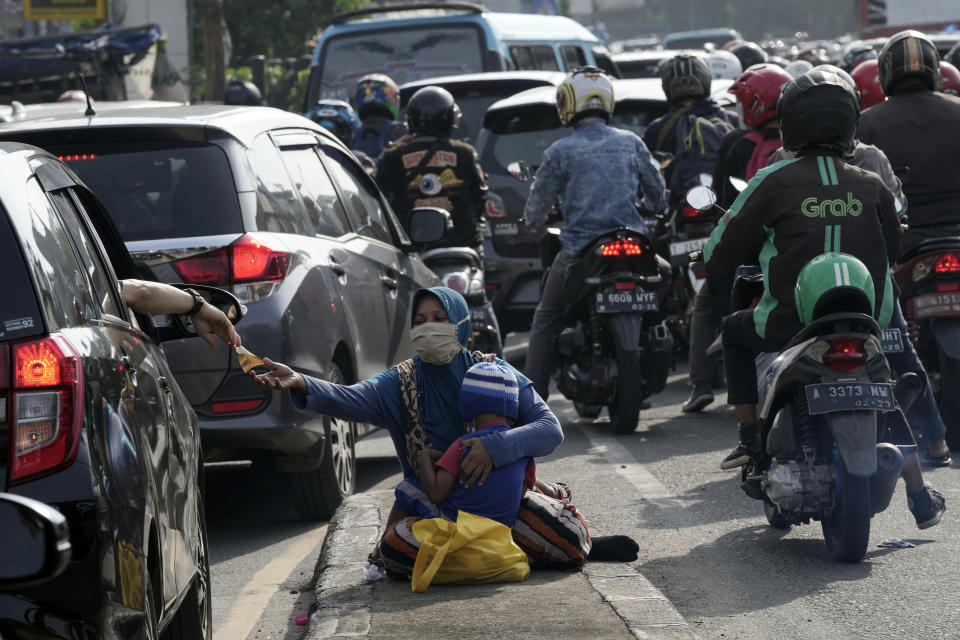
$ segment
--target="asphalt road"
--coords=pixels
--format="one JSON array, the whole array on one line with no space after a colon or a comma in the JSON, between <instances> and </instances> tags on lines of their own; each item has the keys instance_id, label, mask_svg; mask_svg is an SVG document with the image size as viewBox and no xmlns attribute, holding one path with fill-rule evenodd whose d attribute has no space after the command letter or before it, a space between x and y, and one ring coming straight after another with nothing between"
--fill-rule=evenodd
<instances>
[{"instance_id":1,"label":"asphalt road","mask_svg":"<svg viewBox=\"0 0 960 640\"><path fill-rule=\"evenodd\" d=\"M538 462L538 476L548 481L561 480L573 487L575 503L589 521L594 536L625 532L641 543L640 571L668 597L702 638L745 639L960 638L960 610L956 603L956 574L960 537L955 523L960 506L960 476L956 467L927 472L927 479L946 496L950 509L940 526L920 532L914 525L901 484L889 509L874 518L867 558L858 565L842 565L829 560L818 523L781 531L768 527L760 504L740 492L738 474L719 470L719 462L736 440L735 418L719 397L702 415L684 416L679 409L687 394L682 368L643 415L634 435L613 436L605 413L595 421L577 418L570 402L554 394L550 403L562 421L566 439L554 454ZM215 639L300 639L304 629L293 624L295 613L308 607L313 567L322 544L323 525L298 521L282 484L247 467L208 468L208 524L212 557ZM390 440L382 434L359 443L359 489L390 488L400 479ZM876 546L888 537L909 539L917 547L893 550Z\"/></svg>"}]
</instances>

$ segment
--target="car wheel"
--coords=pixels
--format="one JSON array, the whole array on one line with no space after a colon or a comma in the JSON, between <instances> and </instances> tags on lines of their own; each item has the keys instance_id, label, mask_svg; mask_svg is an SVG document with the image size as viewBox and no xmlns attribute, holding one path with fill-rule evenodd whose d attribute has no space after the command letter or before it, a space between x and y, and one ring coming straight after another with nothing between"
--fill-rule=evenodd
<instances>
[{"instance_id":1,"label":"car wheel","mask_svg":"<svg viewBox=\"0 0 960 640\"><path fill-rule=\"evenodd\" d=\"M314 470L290 475L294 505L299 515L304 519L317 520L325 520L330 518L346 496L354 492L356 484L356 458L355 453L356 423L326 416L323 418L325 429L325 445L320 467ZM328 381L340 384L345 381L337 365L332 365Z\"/></svg>"},{"instance_id":2,"label":"car wheel","mask_svg":"<svg viewBox=\"0 0 960 640\"><path fill-rule=\"evenodd\" d=\"M196 502L197 506L198 538L197 545L197 573L189 592L180 607L164 640L212 640L212 616L208 546L204 506L202 496L198 494Z\"/></svg>"}]
</instances>

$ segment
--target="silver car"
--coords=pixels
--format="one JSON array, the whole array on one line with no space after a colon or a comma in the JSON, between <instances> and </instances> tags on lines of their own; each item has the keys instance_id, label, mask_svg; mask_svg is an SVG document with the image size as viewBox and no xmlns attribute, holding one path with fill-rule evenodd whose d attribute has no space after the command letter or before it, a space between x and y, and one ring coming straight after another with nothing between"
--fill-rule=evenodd
<instances>
[{"instance_id":1,"label":"silver car","mask_svg":"<svg viewBox=\"0 0 960 640\"><path fill-rule=\"evenodd\" d=\"M215 285L229 290L249 308L240 331L245 348L258 355L284 362L310 375L338 382L360 381L412 355L408 334L411 294L418 287L435 285L436 277L423 264L382 195L350 152L324 129L299 116L270 108L205 105L115 111L90 118L62 117L4 125L1 139L29 142L50 151L69 164L103 202L144 277L161 281ZM296 508L304 518L327 518L356 485L354 442L371 428L296 410L287 393L264 391L243 374L231 350L198 348L196 342L179 341L165 346L172 370L199 417L205 460L252 460L269 464L288 475Z\"/></svg>"}]
</instances>

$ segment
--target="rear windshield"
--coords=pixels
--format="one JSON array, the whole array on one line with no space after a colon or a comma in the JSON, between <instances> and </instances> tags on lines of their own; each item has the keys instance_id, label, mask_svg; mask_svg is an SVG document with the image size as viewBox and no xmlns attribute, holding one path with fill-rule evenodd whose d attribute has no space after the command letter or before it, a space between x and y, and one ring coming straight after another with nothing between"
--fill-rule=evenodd
<instances>
[{"instance_id":1,"label":"rear windshield","mask_svg":"<svg viewBox=\"0 0 960 640\"><path fill-rule=\"evenodd\" d=\"M103 203L121 236L125 242L167 238L224 234L242 231L242 221L235 185L227 157L220 147L205 144L159 143L137 141L128 143L86 144L81 148L52 147L50 151L64 159Z\"/></svg>"},{"instance_id":2,"label":"rear windshield","mask_svg":"<svg viewBox=\"0 0 960 640\"><path fill-rule=\"evenodd\" d=\"M311 98L334 98L347 99L356 82L364 75L372 73L385 73L399 85L424 78L483 71L483 52L480 29L472 25L451 25L447 23L442 25L378 30L337 36L325 41L320 60L319 87L311 87Z\"/></svg>"},{"instance_id":3,"label":"rear windshield","mask_svg":"<svg viewBox=\"0 0 960 640\"><path fill-rule=\"evenodd\" d=\"M561 126L554 108L543 105L506 112L492 122L494 158L503 168L512 162L522 160L533 166L539 166L544 152L552 143L572 133L570 128ZM667 109L667 103L656 101L631 101L617 104L610 124L615 127L632 131L641 137L651 121L663 115Z\"/></svg>"}]
</instances>

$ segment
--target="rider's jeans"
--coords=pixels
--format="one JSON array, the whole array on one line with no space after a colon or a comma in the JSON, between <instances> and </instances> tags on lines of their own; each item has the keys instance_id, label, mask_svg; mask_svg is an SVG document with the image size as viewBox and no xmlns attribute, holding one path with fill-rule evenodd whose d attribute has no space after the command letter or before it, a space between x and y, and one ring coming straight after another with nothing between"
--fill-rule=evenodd
<instances>
[{"instance_id":1,"label":"rider's jeans","mask_svg":"<svg viewBox=\"0 0 960 640\"><path fill-rule=\"evenodd\" d=\"M562 330L564 309L563 288L564 277L567 269L575 260L565 257L560 252L553 261L539 300L532 322L524 373L532 381L534 389L543 399L547 398L553 363L555 341Z\"/></svg>"},{"instance_id":2,"label":"rider's jeans","mask_svg":"<svg viewBox=\"0 0 960 640\"><path fill-rule=\"evenodd\" d=\"M916 372L924 383L923 395L916 400L906 415L908 421L913 431L924 439L927 446L945 436L946 429L935 400L928 378L921 362L912 344L907 337L907 325L900 305L897 300L889 328L900 328L904 349L902 353L888 354L887 360L898 376L910 372Z\"/></svg>"},{"instance_id":3,"label":"rider's jeans","mask_svg":"<svg viewBox=\"0 0 960 640\"><path fill-rule=\"evenodd\" d=\"M691 385L695 388L710 388L713 367L715 366L716 356L708 356L706 352L716 337L717 325L713 319L711 297L708 287L705 282L695 297L691 317L689 355L689 377Z\"/></svg>"}]
</instances>

